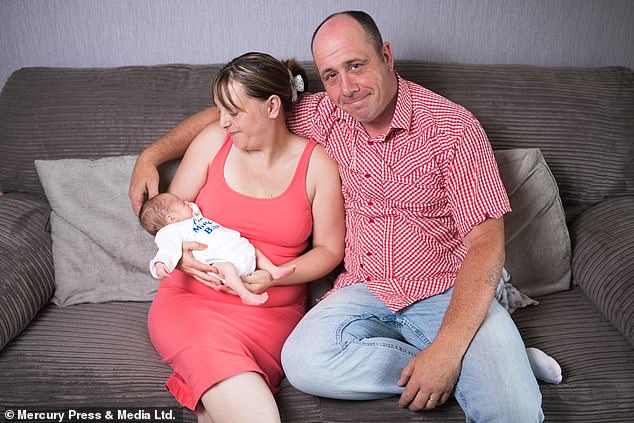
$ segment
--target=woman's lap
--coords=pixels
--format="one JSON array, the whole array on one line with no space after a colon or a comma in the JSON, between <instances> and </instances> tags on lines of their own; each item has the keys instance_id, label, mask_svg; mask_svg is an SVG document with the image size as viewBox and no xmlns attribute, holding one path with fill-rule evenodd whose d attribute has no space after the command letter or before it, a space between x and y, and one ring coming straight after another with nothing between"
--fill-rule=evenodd
<instances>
[{"instance_id":1,"label":"woman's lap","mask_svg":"<svg viewBox=\"0 0 634 423\"><path fill-rule=\"evenodd\" d=\"M281 349L284 341L302 315L299 306L267 308L217 301L164 282L156 294L148 315L148 328L151 340L161 357L174 371L166 386L183 405L193 409L202 394L215 384L235 374L251 371L261 374L274 393L283 374L280 362Z\"/></svg>"}]
</instances>

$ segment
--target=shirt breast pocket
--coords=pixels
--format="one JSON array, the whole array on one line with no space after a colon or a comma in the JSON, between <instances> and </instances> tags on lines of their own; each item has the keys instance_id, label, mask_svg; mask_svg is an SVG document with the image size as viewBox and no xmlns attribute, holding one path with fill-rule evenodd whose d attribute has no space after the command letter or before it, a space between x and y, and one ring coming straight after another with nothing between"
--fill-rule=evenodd
<instances>
[{"instance_id":1,"label":"shirt breast pocket","mask_svg":"<svg viewBox=\"0 0 634 423\"><path fill-rule=\"evenodd\" d=\"M387 204L399 208L405 208L413 211L433 213L434 210L440 210L446 203L445 192L442 181L442 177L439 171L431 166L417 166L414 169L400 168L398 172L392 171L384 178L384 193Z\"/></svg>"}]
</instances>

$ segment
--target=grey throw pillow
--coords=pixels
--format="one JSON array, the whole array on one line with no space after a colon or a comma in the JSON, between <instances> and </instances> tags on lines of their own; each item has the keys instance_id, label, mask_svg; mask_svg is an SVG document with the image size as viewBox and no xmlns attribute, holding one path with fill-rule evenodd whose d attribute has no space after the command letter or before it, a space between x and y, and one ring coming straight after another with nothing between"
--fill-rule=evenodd
<instances>
[{"instance_id":1,"label":"grey throw pillow","mask_svg":"<svg viewBox=\"0 0 634 423\"><path fill-rule=\"evenodd\" d=\"M148 264L155 253L153 237L144 231L131 209L127 194L130 176L137 156L121 156L95 160L77 159L55 160L35 160L35 166L52 209L51 218L52 242L56 289L52 302L59 305L116 301L148 301L152 299L160 282L150 276Z\"/></svg>"},{"instance_id":2,"label":"grey throw pillow","mask_svg":"<svg viewBox=\"0 0 634 423\"><path fill-rule=\"evenodd\" d=\"M513 285L530 297L539 296L569 289L571 285L571 245L563 208L556 182L546 162L539 149L513 149L494 151L501 178L509 196L512 212L505 215L506 259L505 265L511 276Z\"/></svg>"}]
</instances>

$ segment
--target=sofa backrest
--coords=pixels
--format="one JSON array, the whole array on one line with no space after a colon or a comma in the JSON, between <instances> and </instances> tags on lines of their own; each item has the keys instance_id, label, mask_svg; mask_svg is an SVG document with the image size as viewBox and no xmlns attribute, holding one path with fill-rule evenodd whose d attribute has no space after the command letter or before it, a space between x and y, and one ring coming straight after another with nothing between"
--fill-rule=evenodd
<instances>
[{"instance_id":1,"label":"sofa backrest","mask_svg":"<svg viewBox=\"0 0 634 423\"><path fill-rule=\"evenodd\" d=\"M634 194L634 74L630 69L619 67L585 69L563 68L546 68L518 65L472 65L427 63L414 61L399 61L396 66L401 75L445 96L469 109L479 118L487 132L494 149L540 148L557 181L569 221L583 210L607 197ZM94 158L137 153L186 117L210 105L210 82L220 65L163 65L100 69L27 68L16 71L8 80L0 96L0 192L22 191L45 197L33 164L33 159ZM305 63L313 91L321 89L314 66Z\"/></svg>"}]
</instances>

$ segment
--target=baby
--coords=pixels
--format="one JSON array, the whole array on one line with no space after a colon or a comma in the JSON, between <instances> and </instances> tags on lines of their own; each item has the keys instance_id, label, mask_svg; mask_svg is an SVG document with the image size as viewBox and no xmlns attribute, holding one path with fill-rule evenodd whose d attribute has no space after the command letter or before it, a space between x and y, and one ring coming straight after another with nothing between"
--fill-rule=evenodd
<instances>
[{"instance_id":1,"label":"baby","mask_svg":"<svg viewBox=\"0 0 634 423\"><path fill-rule=\"evenodd\" d=\"M256 294L251 292L244 285L240 277L249 275L257 268L268 271L274 280L285 277L295 272L295 266L283 267L276 266L237 231L223 227L217 223L202 216L197 205L183 200L170 193L162 193L148 200L142 206L139 216L142 225L150 234L155 235L155 242L160 250L150 263L150 270L154 278L166 278L176 266L182 255L182 241L195 241L208 245L207 249L193 251L194 258L202 262L213 265L224 275L224 279L215 274L209 273L219 279L235 291L241 297L243 304L260 305L267 301L268 293Z\"/></svg>"}]
</instances>

